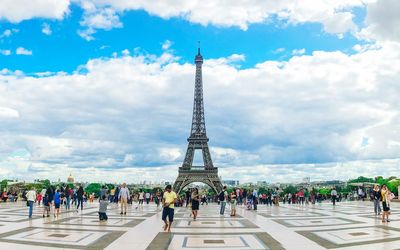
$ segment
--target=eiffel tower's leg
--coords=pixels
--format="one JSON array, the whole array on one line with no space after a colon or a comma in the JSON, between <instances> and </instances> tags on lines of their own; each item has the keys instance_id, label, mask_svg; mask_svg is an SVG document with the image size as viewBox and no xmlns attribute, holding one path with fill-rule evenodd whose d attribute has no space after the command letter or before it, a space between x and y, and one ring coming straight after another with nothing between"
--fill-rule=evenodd
<instances>
[{"instance_id":1,"label":"eiffel tower's leg","mask_svg":"<svg viewBox=\"0 0 400 250\"><path fill-rule=\"evenodd\" d=\"M184 168L190 168L192 166L194 154L195 148L194 149L194 144L190 142L188 145L188 146L185 157L183 165Z\"/></svg>"},{"instance_id":2,"label":"eiffel tower's leg","mask_svg":"<svg viewBox=\"0 0 400 250\"><path fill-rule=\"evenodd\" d=\"M202 149L203 160L205 169L212 169L214 167L212 161L209 150L208 145L207 143L204 143Z\"/></svg>"}]
</instances>

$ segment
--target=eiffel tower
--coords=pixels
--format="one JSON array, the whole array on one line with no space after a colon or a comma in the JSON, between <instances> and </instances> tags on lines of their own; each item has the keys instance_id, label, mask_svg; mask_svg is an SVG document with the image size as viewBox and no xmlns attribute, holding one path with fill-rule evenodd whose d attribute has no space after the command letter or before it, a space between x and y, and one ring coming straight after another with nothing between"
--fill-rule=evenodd
<instances>
[{"instance_id":1,"label":"eiffel tower","mask_svg":"<svg viewBox=\"0 0 400 250\"><path fill-rule=\"evenodd\" d=\"M174 191L178 194L185 187L189 184L195 182L201 182L206 184L212 188L217 194L222 191L222 184L218 174L218 168L213 165L208 145L209 140L206 134L204 111L203 93L202 72L203 57L200 53L200 46L198 49L198 53L195 57L196 72L195 79L194 101L192 123L190 136L187 140L188 142L188 146L183 164L179 169L179 174L173 186ZM193 161L195 150L201 150L204 166L193 166Z\"/></svg>"}]
</instances>

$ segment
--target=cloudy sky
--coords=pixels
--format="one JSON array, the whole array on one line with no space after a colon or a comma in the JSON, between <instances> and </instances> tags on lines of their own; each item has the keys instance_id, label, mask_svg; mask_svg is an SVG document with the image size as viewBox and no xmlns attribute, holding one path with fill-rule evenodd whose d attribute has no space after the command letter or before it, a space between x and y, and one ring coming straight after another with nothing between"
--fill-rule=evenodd
<instances>
[{"instance_id":1,"label":"cloudy sky","mask_svg":"<svg viewBox=\"0 0 400 250\"><path fill-rule=\"evenodd\" d=\"M104 0L1 0L0 5L0 179L11 178L30 180L39 178L64 179L71 173L79 181L173 181L184 158L191 122L195 68L193 62L199 39L204 58L203 75L207 132L213 160L223 179L236 179L242 182L264 180L269 182L298 181L308 176L313 180L346 179L359 176L400 175L400 14L400 0L284 0L192 1Z\"/></svg>"}]
</instances>

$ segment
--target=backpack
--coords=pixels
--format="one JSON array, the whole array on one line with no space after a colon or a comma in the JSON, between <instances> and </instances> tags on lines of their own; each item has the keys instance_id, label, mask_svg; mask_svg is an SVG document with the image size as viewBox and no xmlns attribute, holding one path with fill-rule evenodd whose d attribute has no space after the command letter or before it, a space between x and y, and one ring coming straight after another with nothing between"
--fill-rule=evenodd
<instances>
[{"instance_id":1,"label":"backpack","mask_svg":"<svg viewBox=\"0 0 400 250\"><path fill-rule=\"evenodd\" d=\"M219 195L219 201L224 201L225 200L225 196L224 191L221 191Z\"/></svg>"}]
</instances>

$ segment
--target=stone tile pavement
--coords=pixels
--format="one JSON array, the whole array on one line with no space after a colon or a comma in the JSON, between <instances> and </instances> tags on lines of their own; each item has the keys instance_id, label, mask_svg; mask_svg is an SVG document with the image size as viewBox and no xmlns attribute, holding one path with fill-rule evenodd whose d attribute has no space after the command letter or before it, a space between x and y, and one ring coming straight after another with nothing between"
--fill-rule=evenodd
<instances>
[{"instance_id":1,"label":"stone tile pavement","mask_svg":"<svg viewBox=\"0 0 400 250\"><path fill-rule=\"evenodd\" d=\"M115 204L111 205L108 212L109 220L105 222L99 222L97 214L98 206L97 202L86 204L83 212L74 210L67 211L63 210L60 217L42 217L43 208L36 206L34 210L34 219L27 219L28 208L22 203L0 203L0 249L113 249L120 250L127 249L172 250L185 249L190 250L199 249L203 250L232 249L294 249L341 249L345 250L356 249L368 250L385 249L400 249L400 203L392 203L392 221L388 223L382 223L380 219L373 214L373 203L367 202L343 202L334 207L329 203L325 203L313 205L294 205L282 204L278 208L259 204L258 211L248 210L244 207L238 206L238 217L229 217L229 205L224 216L219 216L219 207L215 204L200 206L199 217L195 222L191 217L189 209L176 207L173 228L171 233L163 233L160 210L153 204L137 208L130 206L126 216L119 215L119 209Z\"/></svg>"}]
</instances>

